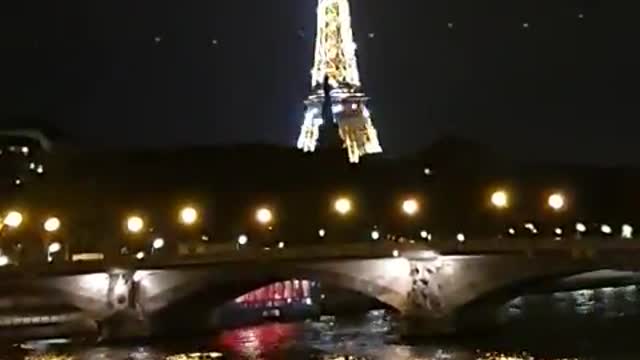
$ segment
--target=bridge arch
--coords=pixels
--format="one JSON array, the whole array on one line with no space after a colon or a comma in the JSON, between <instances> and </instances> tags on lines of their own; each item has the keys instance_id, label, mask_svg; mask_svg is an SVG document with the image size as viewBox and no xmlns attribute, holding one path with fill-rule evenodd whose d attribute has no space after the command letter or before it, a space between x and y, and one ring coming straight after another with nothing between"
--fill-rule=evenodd
<instances>
[{"instance_id":1,"label":"bridge arch","mask_svg":"<svg viewBox=\"0 0 640 360\"><path fill-rule=\"evenodd\" d=\"M443 256L437 261L451 264L452 270L444 271L442 266L436 267L431 263L415 261L411 265L414 284L427 283L431 284L430 288L413 289L410 296L420 315L428 319L446 319L446 323L455 330L459 330L459 323L471 318L478 318L485 321L496 314L499 307L524 294L576 290L580 288L620 284L627 285L628 276L640 270L640 264L636 265L623 254L616 256L574 258L565 254L555 255L524 256L519 254L505 255L498 255L475 255ZM440 306L433 312L424 299L435 301ZM635 278L640 284L640 274L635 273ZM439 291L433 292L434 286Z\"/></svg>"},{"instance_id":2,"label":"bridge arch","mask_svg":"<svg viewBox=\"0 0 640 360\"><path fill-rule=\"evenodd\" d=\"M209 268L186 270L166 270L150 271L140 278L137 299L146 314L153 316L175 306L180 306L190 299L206 299L208 307L216 307L222 305L254 290L277 282L293 279L305 279L319 282L324 285L353 291L376 300L401 312L407 310L407 293L411 287L409 275L410 269L408 260L403 258L387 258L383 259L348 260L302 264L285 263L236 266L226 265Z\"/></svg>"}]
</instances>

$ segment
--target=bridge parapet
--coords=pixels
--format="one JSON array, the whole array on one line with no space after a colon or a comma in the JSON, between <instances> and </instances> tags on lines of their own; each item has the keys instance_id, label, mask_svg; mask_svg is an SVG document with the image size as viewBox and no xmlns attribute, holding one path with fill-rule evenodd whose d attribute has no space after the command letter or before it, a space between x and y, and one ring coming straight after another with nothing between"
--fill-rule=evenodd
<instances>
[{"instance_id":1,"label":"bridge parapet","mask_svg":"<svg viewBox=\"0 0 640 360\"><path fill-rule=\"evenodd\" d=\"M590 258L612 254L640 251L640 241L606 238L594 236L579 239L535 238L468 238L464 242L435 240L430 242L407 240L399 242L384 241L363 243L323 244L308 246L287 245L281 248L238 248L234 246L222 247L216 246L214 250L179 256L150 256L140 259L126 256L108 257L103 260L82 262L62 261L51 263L40 263L0 267L0 278L19 276L32 278L65 275L114 271L120 269L156 269L190 267L237 263L264 263L285 262L383 258L396 257L429 257L433 255L526 255L531 257L554 254L574 259Z\"/></svg>"}]
</instances>

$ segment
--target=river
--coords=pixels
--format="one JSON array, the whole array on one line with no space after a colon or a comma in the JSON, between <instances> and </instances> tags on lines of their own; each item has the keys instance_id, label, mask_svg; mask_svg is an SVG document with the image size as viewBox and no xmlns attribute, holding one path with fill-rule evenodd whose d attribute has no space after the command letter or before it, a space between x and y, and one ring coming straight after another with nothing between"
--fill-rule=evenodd
<instances>
[{"instance_id":1,"label":"river","mask_svg":"<svg viewBox=\"0 0 640 360\"><path fill-rule=\"evenodd\" d=\"M406 339L398 335L394 318L384 311L378 310L347 318L327 316L318 321L289 324L269 324L226 331L205 337L157 340L147 343L101 346L73 344L61 339L6 345L0 351L0 360L161 360L211 359L222 353L223 359L261 359L384 360L435 359L440 360L523 359L640 360L640 346L636 339L640 323L640 288L636 286L629 287L588 290L518 298L503 307L498 315L502 324L500 328L473 335L436 338Z\"/></svg>"}]
</instances>

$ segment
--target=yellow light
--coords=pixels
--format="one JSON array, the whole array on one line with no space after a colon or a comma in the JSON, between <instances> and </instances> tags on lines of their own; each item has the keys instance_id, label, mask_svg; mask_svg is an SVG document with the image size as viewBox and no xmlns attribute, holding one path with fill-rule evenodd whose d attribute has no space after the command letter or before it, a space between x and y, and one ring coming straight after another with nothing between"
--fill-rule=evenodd
<instances>
[{"instance_id":1,"label":"yellow light","mask_svg":"<svg viewBox=\"0 0 640 360\"><path fill-rule=\"evenodd\" d=\"M54 232L58 231L61 225L61 224L60 220L56 217L50 217L44 222L43 226L45 231L50 232Z\"/></svg>"},{"instance_id":2,"label":"yellow light","mask_svg":"<svg viewBox=\"0 0 640 360\"><path fill-rule=\"evenodd\" d=\"M23 216L20 212L16 211L9 211L5 217L3 221L4 225L8 226L11 228L17 228L22 224L23 220Z\"/></svg>"},{"instance_id":3,"label":"yellow light","mask_svg":"<svg viewBox=\"0 0 640 360\"><path fill-rule=\"evenodd\" d=\"M127 230L130 232L134 233L138 233L142 231L144 227L144 222L142 218L138 216L130 216L127 220Z\"/></svg>"},{"instance_id":4,"label":"yellow light","mask_svg":"<svg viewBox=\"0 0 640 360\"><path fill-rule=\"evenodd\" d=\"M508 195L505 191L501 190L494 192L491 197L491 203L497 208L504 208L508 207L509 203Z\"/></svg>"},{"instance_id":5,"label":"yellow light","mask_svg":"<svg viewBox=\"0 0 640 360\"><path fill-rule=\"evenodd\" d=\"M263 225L267 225L271 223L273 220L273 212L268 208L259 208L256 212L255 214L255 218L257 222Z\"/></svg>"},{"instance_id":6,"label":"yellow light","mask_svg":"<svg viewBox=\"0 0 640 360\"><path fill-rule=\"evenodd\" d=\"M553 193L555 194L550 195L548 199L548 204L553 210L557 211L562 210L565 206L565 198L562 194L558 193Z\"/></svg>"},{"instance_id":7,"label":"yellow light","mask_svg":"<svg viewBox=\"0 0 640 360\"><path fill-rule=\"evenodd\" d=\"M180 214L180 222L186 225L193 225L198 219L198 212L195 208L188 206L181 209Z\"/></svg>"},{"instance_id":8,"label":"yellow light","mask_svg":"<svg viewBox=\"0 0 640 360\"><path fill-rule=\"evenodd\" d=\"M48 247L48 251L51 255L52 254L59 252L62 248L62 245L58 242L52 242Z\"/></svg>"},{"instance_id":9,"label":"yellow light","mask_svg":"<svg viewBox=\"0 0 640 360\"><path fill-rule=\"evenodd\" d=\"M419 210L419 204L417 200L415 199L407 199L403 201L402 206L402 211L407 215L412 216L416 214Z\"/></svg>"},{"instance_id":10,"label":"yellow light","mask_svg":"<svg viewBox=\"0 0 640 360\"><path fill-rule=\"evenodd\" d=\"M342 215L346 215L352 211L352 203L350 199L344 197L336 200L334 204L334 208L338 213Z\"/></svg>"},{"instance_id":11,"label":"yellow light","mask_svg":"<svg viewBox=\"0 0 640 360\"><path fill-rule=\"evenodd\" d=\"M244 234L242 234L238 236L237 243L240 245L246 245L248 242L248 236Z\"/></svg>"}]
</instances>

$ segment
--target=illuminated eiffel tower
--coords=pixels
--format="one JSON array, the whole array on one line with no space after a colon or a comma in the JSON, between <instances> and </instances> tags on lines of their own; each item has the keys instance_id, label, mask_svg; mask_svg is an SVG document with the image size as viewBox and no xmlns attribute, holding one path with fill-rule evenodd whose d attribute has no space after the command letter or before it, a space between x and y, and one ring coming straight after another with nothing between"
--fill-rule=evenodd
<instances>
[{"instance_id":1,"label":"illuminated eiffel tower","mask_svg":"<svg viewBox=\"0 0 640 360\"><path fill-rule=\"evenodd\" d=\"M361 156L383 152L378 140L377 132L372 124L366 103L368 99L362 91L356 55L356 45L354 41L348 0L319 0L317 15L318 20L314 64L312 71L312 93L305 102L306 107L304 119L297 145L304 152L313 152L317 148L320 135L320 128L323 124L323 105L326 99L331 102L330 107L333 119L337 126L339 135L348 154L349 162L358 163Z\"/></svg>"}]
</instances>

